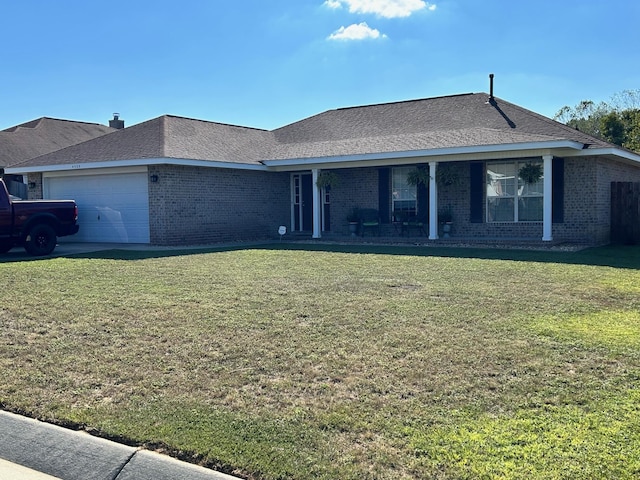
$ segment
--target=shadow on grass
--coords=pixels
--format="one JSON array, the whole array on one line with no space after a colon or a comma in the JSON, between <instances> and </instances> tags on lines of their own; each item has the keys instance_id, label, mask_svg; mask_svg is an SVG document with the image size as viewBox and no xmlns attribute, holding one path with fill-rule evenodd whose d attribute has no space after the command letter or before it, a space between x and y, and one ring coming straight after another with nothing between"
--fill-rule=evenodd
<instances>
[{"instance_id":1,"label":"shadow on grass","mask_svg":"<svg viewBox=\"0 0 640 480\"><path fill-rule=\"evenodd\" d=\"M503 260L602 266L631 269L640 269L640 246L609 246L589 248L578 251L547 251L516 249L482 248L401 246L381 245L306 244L300 243L274 243L265 245L212 247L200 249L146 250L137 251L129 250L110 250L81 254L70 255L68 258L135 260L170 257L252 249L326 252L360 254L375 254L478 259Z\"/></svg>"}]
</instances>

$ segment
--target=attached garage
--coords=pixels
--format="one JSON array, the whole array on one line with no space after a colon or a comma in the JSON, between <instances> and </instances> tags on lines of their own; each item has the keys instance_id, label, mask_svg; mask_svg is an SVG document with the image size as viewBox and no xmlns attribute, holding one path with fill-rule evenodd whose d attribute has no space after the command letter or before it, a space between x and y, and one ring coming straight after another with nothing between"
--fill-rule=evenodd
<instances>
[{"instance_id":1,"label":"attached garage","mask_svg":"<svg viewBox=\"0 0 640 480\"><path fill-rule=\"evenodd\" d=\"M150 243L148 185L147 167L134 169L110 170L102 172L94 171L90 174L86 172L50 172L43 176L43 197L51 199L73 199L78 204L80 232L66 240L71 241L110 243Z\"/></svg>"}]
</instances>

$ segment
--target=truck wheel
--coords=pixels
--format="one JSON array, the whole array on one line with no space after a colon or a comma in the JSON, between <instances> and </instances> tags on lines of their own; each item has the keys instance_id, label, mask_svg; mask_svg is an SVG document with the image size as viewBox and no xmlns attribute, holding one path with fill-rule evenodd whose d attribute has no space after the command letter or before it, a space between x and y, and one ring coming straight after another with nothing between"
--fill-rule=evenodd
<instances>
[{"instance_id":1,"label":"truck wheel","mask_svg":"<svg viewBox=\"0 0 640 480\"><path fill-rule=\"evenodd\" d=\"M25 242L24 247L27 252L28 253L35 256L41 256L50 254L55 248L57 241L55 230L50 226L46 224L40 224L31 228Z\"/></svg>"}]
</instances>

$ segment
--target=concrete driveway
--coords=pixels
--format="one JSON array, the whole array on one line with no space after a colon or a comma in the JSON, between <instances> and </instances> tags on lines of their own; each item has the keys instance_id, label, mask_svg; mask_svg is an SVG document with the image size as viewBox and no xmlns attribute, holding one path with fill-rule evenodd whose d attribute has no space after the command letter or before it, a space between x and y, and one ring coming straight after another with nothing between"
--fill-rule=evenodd
<instances>
[{"instance_id":1,"label":"concrete driveway","mask_svg":"<svg viewBox=\"0 0 640 480\"><path fill-rule=\"evenodd\" d=\"M106 243L94 243L64 242L57 245L52 254L40 257L35 257L26 253L23 247L16 247L4 254L0 254L0 262L7 261L15 261L43 259L68 256L76 254L81 254L112 250L149 251L168 251L175 250L204 249L208 246L192 246L188 247L182 246L178 247L164 246L158 246L146 244L128 244Z\"/></svg>"}]
</instances>

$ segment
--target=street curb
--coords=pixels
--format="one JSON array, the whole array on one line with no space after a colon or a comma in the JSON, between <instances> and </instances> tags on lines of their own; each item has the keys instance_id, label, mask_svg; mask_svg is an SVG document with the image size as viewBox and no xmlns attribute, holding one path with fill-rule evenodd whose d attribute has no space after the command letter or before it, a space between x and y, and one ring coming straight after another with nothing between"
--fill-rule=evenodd
<instances>
[{"instance_id":1,"label":"street curb","mask_svg":"<svg viewBox=\"0 0 640 480\"><path fill-rule=\"evenodd\" d=\"M238 480L235 477L183 462L161 454L123 445L110 441L92 436L85 432L74 431L8 412L0 411L0 458L36 471L65 480Z\"/></svg>"}]
</instances>

